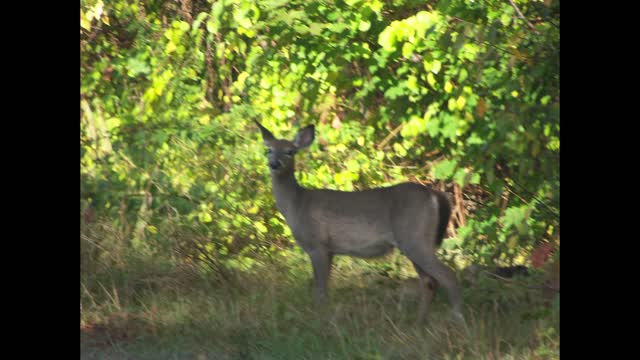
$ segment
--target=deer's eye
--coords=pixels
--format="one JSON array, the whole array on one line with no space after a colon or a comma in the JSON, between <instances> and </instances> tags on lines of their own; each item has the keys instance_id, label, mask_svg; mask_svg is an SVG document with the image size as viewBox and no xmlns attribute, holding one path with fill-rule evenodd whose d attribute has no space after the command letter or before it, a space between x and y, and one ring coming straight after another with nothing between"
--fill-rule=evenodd
<instances>
[{"instance_id":1,"label":"deer's eye","mask_svg":"<svg viewBox=\"0 0 640 360\"><path fill-rule=\"evenodd\" d=\"M295 154L295 150L287 150L285 154L290 157L294 155Z\"/></svg>"}]
</instances>

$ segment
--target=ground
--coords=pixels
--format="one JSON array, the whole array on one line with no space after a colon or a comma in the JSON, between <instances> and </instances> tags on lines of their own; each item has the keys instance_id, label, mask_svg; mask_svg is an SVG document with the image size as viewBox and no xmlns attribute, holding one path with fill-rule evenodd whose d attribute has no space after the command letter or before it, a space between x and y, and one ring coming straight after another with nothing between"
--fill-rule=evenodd
<instances>
[{"instance_id":1,"label":"ground","mask_svg":"<svg viewBox=\"0 0 640 360\"><path fill-rule=\"evenodd\" d=\"M419 297L418 280L409 263L391 271L380 271L380 267L363 261L339 260L332 273L330 306L323 312L312 303L310 280L311 274L303 258L280 264L267 264L253 271L238 273L227 279L180 270L145 266L143 270L111 270L101 275L83 277L81 287L81 359L479 359L559 359L559 295L553 296L536 288L530 279L507 282L487 279L474 285L464 284L465 314L469 328L468 334L449 320L450 309L444 290L439 288L428 322L416 320Z\"/></svg>"}]
</instances>

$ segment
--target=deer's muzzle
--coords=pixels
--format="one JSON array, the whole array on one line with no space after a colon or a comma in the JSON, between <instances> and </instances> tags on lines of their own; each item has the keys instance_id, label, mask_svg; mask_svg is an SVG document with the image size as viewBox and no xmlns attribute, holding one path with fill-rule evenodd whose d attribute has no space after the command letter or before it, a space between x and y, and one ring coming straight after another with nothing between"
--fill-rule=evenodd
<instances>
[{"instance_id":1,"label":"deer's muzzle","mask_svg":"<svg viewBox=\"0 0 640 360\"><path fill-rule=\"evenodd\" d=\"M278 170L282 165L280 161L278 160L274 160L269 162L269 167L273 170Z\"/></svg>"}]
</instances>

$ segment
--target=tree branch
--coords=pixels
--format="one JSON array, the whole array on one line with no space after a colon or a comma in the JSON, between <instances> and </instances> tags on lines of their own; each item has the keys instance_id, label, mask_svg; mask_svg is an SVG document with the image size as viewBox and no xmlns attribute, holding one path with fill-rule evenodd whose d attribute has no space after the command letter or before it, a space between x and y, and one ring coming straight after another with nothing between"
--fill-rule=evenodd
<instances>
[{"instance_id":1,"label":"tree branch","mask_svg":"<svg viewBox=\"0 0 640 360\"><path fill-rule=\"evenodd\" d=\"M532 23L526 19L520 10L514 2L513 0L508 0L511 5L514 9L518 15L518 17L524 21L534 33L539 34L539 33Z\"/></svg>"},{"instance_id":2,"label":"tree branch","mask_svg":"<svg viewBox=\"0 0 640 360\"><path fill-rule=\"evenodd\" d=\"M398 134L403 127L405 123L402 123L394 129L377 145L377 149L380 150L394 137Z\"/></svg>"}]
</instances>

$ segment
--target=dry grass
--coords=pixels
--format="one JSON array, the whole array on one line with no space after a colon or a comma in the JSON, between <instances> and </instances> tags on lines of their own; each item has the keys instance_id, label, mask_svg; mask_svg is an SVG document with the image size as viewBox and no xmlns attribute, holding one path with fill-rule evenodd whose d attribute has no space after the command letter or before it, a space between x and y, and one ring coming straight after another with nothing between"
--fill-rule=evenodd
<instances>
[{"instance_id":1,"label":"dry grass","mask_svg":"<svg viewBox=\"0 0 640 360\"><path fill-rule=\"evenodd\" d=\"M162 257L113 254L107 257L87 250L92 246L88 242L83 245L84 260L81 277L81 353L83 359L115 358L150 359L559 359L559 313L539 293L518 284L485 283L475 288L465 288L466 316L470 331L466 334L449 321L449 306L444 292L439 290L428 324L416 320L418 300L417 282L409 264L401 262L390 275L387 263L338 258L331 281L331 304L328 309L317 309L311 301L310 268L304 255L294 250L277 261L263 261L248 271L235 271L229 280L208 274L193 266L186 266ZM103 248L110 243L102 239Z\"/></svg>"}]
</instances>

